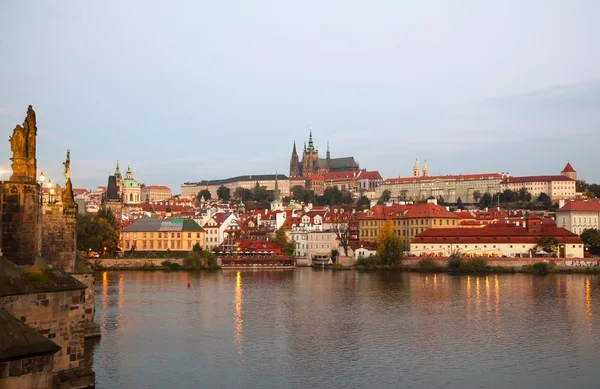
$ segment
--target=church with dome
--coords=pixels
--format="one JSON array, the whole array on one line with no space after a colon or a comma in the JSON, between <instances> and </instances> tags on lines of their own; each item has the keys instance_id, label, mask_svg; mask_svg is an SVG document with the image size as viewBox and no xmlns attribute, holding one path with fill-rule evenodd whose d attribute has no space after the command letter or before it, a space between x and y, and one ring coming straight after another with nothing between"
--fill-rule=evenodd
<instances>
[{"instance_id":1,"label":"church with dome","mask_svg":"<svg viewBox=\"0 0 600 389\"><path fill-rule=\"evenodd\" d=\"M296 178L301 177L305 178L314 175L320 175L332 172L355 171L359 171L360 167L353 157L331 158L329 143L327 143L326 158L320 158L318 148L315 148L312 135L312 128L309 134L308 145L305 141L301 160L298 155L295 140L294 142L290 164L290 178Z\"/></svg>"},{"instance_id":2,"label":"church with dome","mask_svg":"<svg viewBox=\"0 0 600 389\"><path fill-rule=\"evenodd\" d=\"M127 205L134 204L140 204L142 201L141 185L134 179L129 163L124 179L122 176L119 166L118 160L117 163L114 175L116 180L117 190L123 200L123 204Z\"/></svg>"}]
</instances>

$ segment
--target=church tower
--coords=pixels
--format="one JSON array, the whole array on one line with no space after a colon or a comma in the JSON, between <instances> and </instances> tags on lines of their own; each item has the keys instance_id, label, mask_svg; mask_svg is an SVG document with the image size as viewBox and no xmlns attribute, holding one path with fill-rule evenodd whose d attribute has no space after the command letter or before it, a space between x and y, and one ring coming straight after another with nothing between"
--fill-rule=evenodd
<instances>
[{"instance_id":1,"label":"church tower","mask_svg":"<svg viewBox=\"0 0 600 389\"><path fill-rule=\"evenodd\" d=\"M299 168L299 162L295 141L294 142L293 149L290 161L290 171L289 176L292 177L297 177L301 176L301 174Z\"/></svg>"},{"instance_id":2,"label":"church tower","mask_svg":"<svg viewBox=\"0 0 600 389\"><path fill-rule=\"evenodd\" d=\"M565 167L561 172L561 176L562 175L571 179L576 180L577 180L577 173L576 171L569 162L568 162Z\"/></svg>"},{"instance_id":3,"label":"church tower","mask_svg":"<svg viewBox=\"0 0 600 389\"><path fill-rule=\"evenodd\" d=\"M326 158L329 162L330 158L330 149L329 142L328 140L327 145Z\"/></svg>"},{"instance_id":4,"label":"church tower","mask_svg":"<svg viewBox=\"0 0 600 389\"><path fill-rule=\"evenodd\" d=\"M312 136L312 128L310 128L309 138L308 145L305 149L303 155L302 166L302 176L307 177L311 175L316 172L316 165L318 157L318 150L315 149Z\"/></svg>"},{"instance_id":5,"label":"church tower","mask_svg":"<svg viewBox=\"0 0 600 389\"><path fill-rule=\"evenodd\" d=\"M114 174L116 180L117 192L119 197L123 196L122 195L122 183L123 179L120 170L119 166L119 162L117 159L117 162Z\"/></svg>"},{"instance_id":6,"label":"church tower","mask_svg":"<svg viewBox=\"0 0 600 389\"><path fill-rule=\"evenodd\" d=\"M429 176L429 172L426 160L424 160L424 163L422 171L422 176L426 177Z\"/></svg>"},{"instance_id":7,"label":"church tower","mask_svg":"<svg viewBox=\"0 0 600 389\"><path fill-rule=\"evenodd\" d=\"M415 162L413 166L413 177L420 177L421 175L421 171L418 162L418 160L415 160Z\"/></svg>"}]
</instances>

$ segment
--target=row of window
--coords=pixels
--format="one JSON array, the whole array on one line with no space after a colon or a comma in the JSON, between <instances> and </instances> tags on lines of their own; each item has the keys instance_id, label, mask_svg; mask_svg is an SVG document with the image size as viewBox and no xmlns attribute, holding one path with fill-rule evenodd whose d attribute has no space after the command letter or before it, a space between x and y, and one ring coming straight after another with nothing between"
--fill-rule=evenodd
<instances>
[{"instance_id":1,"label":"row of window","mask_svg":"<svg viewBox=\"0 0 600 389\"><path fill-rule=\"evenodd\" d=\"M182 249L182 241L152 241L154 240L147 241L145 240L141 242L141 247L137 247L137 249L172 249ZM192 250L193 245L201 242L187 240L186 243L186 248ZM125 240L125 249L130 249L135 241Z\"/></svg>"},{"instance_id":2,"label":"row of window","mask_svg":"<svg viewBox=\"0 0 600 389\"><path fill-rule=\"evenodd\" d=\"M169 233L171 238L181 238L181 232L174 233L176 232L167 233L169 232L142 232L144 233L139 233L141 238L145 239L148 238L169 238ZM133 239L137 239L138 232L124 232L124 238L128 238L132 237ZM187 232L187 238L192 238L193 232ZM200 238L200 232L196 232L195 235L196 238Z\"/></svg>"}]
</instances>

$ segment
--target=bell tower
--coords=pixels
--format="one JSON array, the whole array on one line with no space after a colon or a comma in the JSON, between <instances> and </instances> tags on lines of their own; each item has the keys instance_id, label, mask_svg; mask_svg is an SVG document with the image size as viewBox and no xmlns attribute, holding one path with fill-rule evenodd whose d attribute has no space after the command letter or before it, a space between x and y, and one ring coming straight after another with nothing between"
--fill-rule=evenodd
<instances>
[{"instance_id":1,"label":"bell tower","mask_svg":"<svg viewBox=\"0 0 600 389\"><path fill-rule=\"evenodd\" d=\"M421 172L420 167L418 161L419 160L415 160L415 162L413 166L413 177L419 177L421 176Z\"/></svg>"},{"instance_id":2,"label":"bell tower","mask_svg":"<svg viewBox=\"0 0 600 389\"><path fill-rule=\"evenodd\" d=\"M299 162L298 153L297 155L296 144L294 140L292 155L291 154L290 165L290 171L289 176L292 177L297 177L301 176Z\"/></svg>"}]
</instances>

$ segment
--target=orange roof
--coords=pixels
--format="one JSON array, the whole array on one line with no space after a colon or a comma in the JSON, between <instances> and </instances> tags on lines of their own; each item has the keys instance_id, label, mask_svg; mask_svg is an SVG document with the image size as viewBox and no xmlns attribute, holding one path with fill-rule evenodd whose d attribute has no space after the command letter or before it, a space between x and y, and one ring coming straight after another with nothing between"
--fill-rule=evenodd
<instances>
[{"instance_id":1,"label":"orange roof","mask_svg":"<svg viewBox=\"0 0 600 389\"><path fill-rule=\"evenodd\" d=\"M146 186L145 189L149 189L164 190L172 190L168 187L163 185L148 185L150 186Z\"/></svg>"},{"instance_id":2,"label":"orange roof","mask_svg":"<svg viewBox=\"0 0 600 389\"><path fill-rule=\"evenodd\" d=\"M555 237L560 243L582 243L579 237L575 234L564 228L550 226L546 227L542 225L541 230L537 233L530 233L524 227L507 224L503 224L497 225L491 224L481 228L430 228L418 234L413 243L440 243L475 242L486 243L495 242L500 243L504 242L525 243L534 243L538 237L547 235Z\"/></svg>"},{"instance_id":3,"label":"orange roof","mask_svg":"<svg viewBox=\"0 0 600 389\"><path fill-rule=\"evenodd\" d=\"M562 173L576 173L576 172L570 163L568 162L564 168L561 172Z\"/></svg>"},{"instance_id":4,"label":"orange roof","mask_svg":"<svg viewBox=\"0 0 600 389\"><path fill-rule=\"evenodd\" d=\"M323 175L326 182L327 181L345 180L352 179L357 179L360 172L354 171L342 171L338 172L328 172Z\"/></svg>"},{"instance_id":5,"label":"orange roof","mask_svg":"<svg viewBox=\"0 0 600 389\"><path fill-rule=\"evenodd\" d=\"M600 212L600 203L591 201L573 201L566 203L563 207L558 210L560 212L564 211L593 212Z\"/></svg>"},{"instance_id":6,"label":"orange roof","mask_svg":"<svg viewBox=\"0 0 600 389\"><path fill-rule=\"evenodd\" d=\"M385 180L384 182L389 184L405 182L417 182L421 181L444 180L469 180L492 179L501 179L505 177L505 175L498 173L483 173L484 174L448 175L429 176L411 177L407 177L393 178Z\"/></svg>"},{"instance_id":7,"label":"orange roof","mask_svg":"<svg viewBox=\"0 0 600 389\"><path fill-rule=\"evenodd\" d=\"M367 179L378 180L382 179L382 177L378 171L361 171L358 177L360 179Z\"/></svg>"},{"instance_id":8,"label":"orange roof","mask_svg":"<svg viewBox=\"0 0 600 389\"><path fill-rule=\"evenodd\" d=\"M559 175L541 175L539 176L530 176L512 177L508 177L505 179L505 183L519 183L540 182L563 181L576 181L565 176Z\"/></svg>"},{"instance_id":9,"label":"orange roof","mask_svg":"<svg viewBox=\"0 0 600 389\"><path fill-rule=\"evenodd\" d=\"M314 174L306 178L307 181L323 181L325 179L323 175Z\"/></svg>"}]
</instances>

